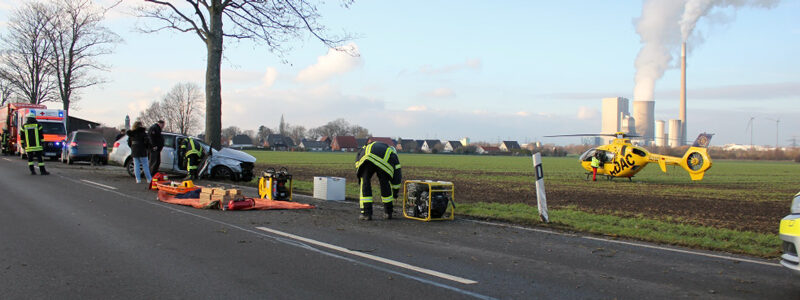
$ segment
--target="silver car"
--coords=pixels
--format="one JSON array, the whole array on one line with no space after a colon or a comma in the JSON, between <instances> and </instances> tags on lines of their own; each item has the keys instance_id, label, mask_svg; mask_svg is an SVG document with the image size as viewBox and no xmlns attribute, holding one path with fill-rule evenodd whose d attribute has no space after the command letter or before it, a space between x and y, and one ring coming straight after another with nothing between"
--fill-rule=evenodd
<instances>
[{"instance_id":1,"label":"silver car","mask_svg":"<svg viewBox=\"0 0 800 300\"><path fill-rule=\"evenodd\" d=\"M255 157L241 151L228 148L224 148L218 151L212 150L210 158L208 155L210 146L197 139L191 138L200 144L206 154L207 162L205 168L201 170L200 177L208 177L220 179L228 179L236 181L248 181L252 180ZM165 141L164 146L161 152L161 162L158 171L174 174L184 175L188 174L186 170L180 167L180 161L177 156L179 141L188 137L175 133L162 133ZM124 136L115 142L109 158L112 162L124 166L127 170L130 176L134 177L133 168L133 164L131 156L131 150L127 143L128 136Z\"/></svg>"}]
</instances>

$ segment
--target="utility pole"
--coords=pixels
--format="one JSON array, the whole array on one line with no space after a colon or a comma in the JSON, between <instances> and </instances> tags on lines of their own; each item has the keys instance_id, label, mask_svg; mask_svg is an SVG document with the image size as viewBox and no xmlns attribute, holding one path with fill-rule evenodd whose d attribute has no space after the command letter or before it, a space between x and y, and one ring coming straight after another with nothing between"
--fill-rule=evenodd
<instances>
[{"instance_id":1,"label":"utility pole","mask_svg":"<svg viewBox=\"0 0 800 300\"><path fill-rule=\"evenodd\" d=\"M753 119L754 121L755 117L750 117L748 124L745 130L747 131L748 127L750 130L750 141L751 151L753 148Z\"/></svg>"}]
</instances>

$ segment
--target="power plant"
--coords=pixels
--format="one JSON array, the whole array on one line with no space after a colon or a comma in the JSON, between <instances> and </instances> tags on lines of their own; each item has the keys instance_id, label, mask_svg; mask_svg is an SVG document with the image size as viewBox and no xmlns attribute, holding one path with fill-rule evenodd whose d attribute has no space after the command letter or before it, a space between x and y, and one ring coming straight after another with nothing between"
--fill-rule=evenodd
<instances>
[{"instance_id":1,"label":"power plant","mask_svg":"<svg viewBox=\"0 0 800 300\"><path fill-rule=\"evenodd\" d=\"M682 43L681 52L681 77L680 90L679 119L663 120L654 121L655 107L655 101L651 100L633 101L632 115L628 109L629 100L623 97L603 98L602 102L601 133L608 134L619 132L642 136L637 140L644 145L652 144L659 146L679 147L685 144L686 126L686 43ZM611 141L608 137L605 142Z\"/></svg>"}]
</instances>

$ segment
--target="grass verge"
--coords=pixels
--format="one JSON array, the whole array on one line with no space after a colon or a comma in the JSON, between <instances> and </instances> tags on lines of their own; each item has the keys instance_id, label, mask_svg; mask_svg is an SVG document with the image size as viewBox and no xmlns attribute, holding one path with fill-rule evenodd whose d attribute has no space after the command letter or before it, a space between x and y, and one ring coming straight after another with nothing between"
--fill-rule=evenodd
<instances>
[{"instance_id":1,"label":"grass verge","mask_svg":"<svg viewBox=\"0 0 800 300\"><path fill-rule=\"evenodd\" d=\"M779 256L780 240L777 235L689 225L668 223L663 221L641 218L626 218L614 216L593 214L580 211L572 207L548 210L551 223L547 224L543 223L539 220L537 208L526 204L511 204L485 203L458 203L457 214L479 218L484 218L507 221L514 223L578 231L615 237L621 237L665 244L751 255L767 258L773 258Z\"/></svg>"}]
</instances>

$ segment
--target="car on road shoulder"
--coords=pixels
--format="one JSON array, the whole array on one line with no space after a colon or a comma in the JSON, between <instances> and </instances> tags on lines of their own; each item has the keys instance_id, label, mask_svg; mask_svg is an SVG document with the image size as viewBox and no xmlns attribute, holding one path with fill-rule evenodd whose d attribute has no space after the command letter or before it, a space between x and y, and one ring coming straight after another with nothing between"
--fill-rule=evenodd
<instances>
[{"instance_id":1,"label":"car on road shoulder","mask_svg":"<svg viewBox=\"0 0 800 300\"><path fill-rule=\"evenodd\" d=\"M223 148L219 150L212 149L210 158L208 155L210 146L195 138L192 139L201 145L208 160L208 165L200 176L221 179L229 179L235 181L250 181L253 177L253 169L256 158L244 152L228 148ZM167 133L163 133L165 144L161 152L161 162L158 171L173 174L186 175L187 171L180 167L181 161L177 155L180 141L185 138L191 138L177 133ZM130 176L134 177L133 164L131 155L131 150L127 143L128 136L124 136L115 142L110 156L110 160L115 163L124 166L127 170Z\"/></svg>"},{"instance_id":2,"label":"car on road shoulder","mask_svg":"<svg viewBox=\"0 0 800 300\"><path fill-rule=\"evenodd\" d=\"M780 221L779 236L782 241L782 253L780 264L792 270L797 274L800 274L800 259L798 255L798 248L800 245L800 193L797 193L792 201L789 215L785 217Z\"/></svg>"},{"instance_id":3,"label":"car on road shoulder","mask_svg":"<svg viewBox=\"0 0 800 300\"><path fill-rule=\"evenodd\" d=\"M61 162L68 164L72 164L76 161L88 161L94 164L108 164L108 154L106 141L102 135L96 132L85 130L78 130L70 133L64 143L60 157Z\"/></svg>"}]
</instances>

